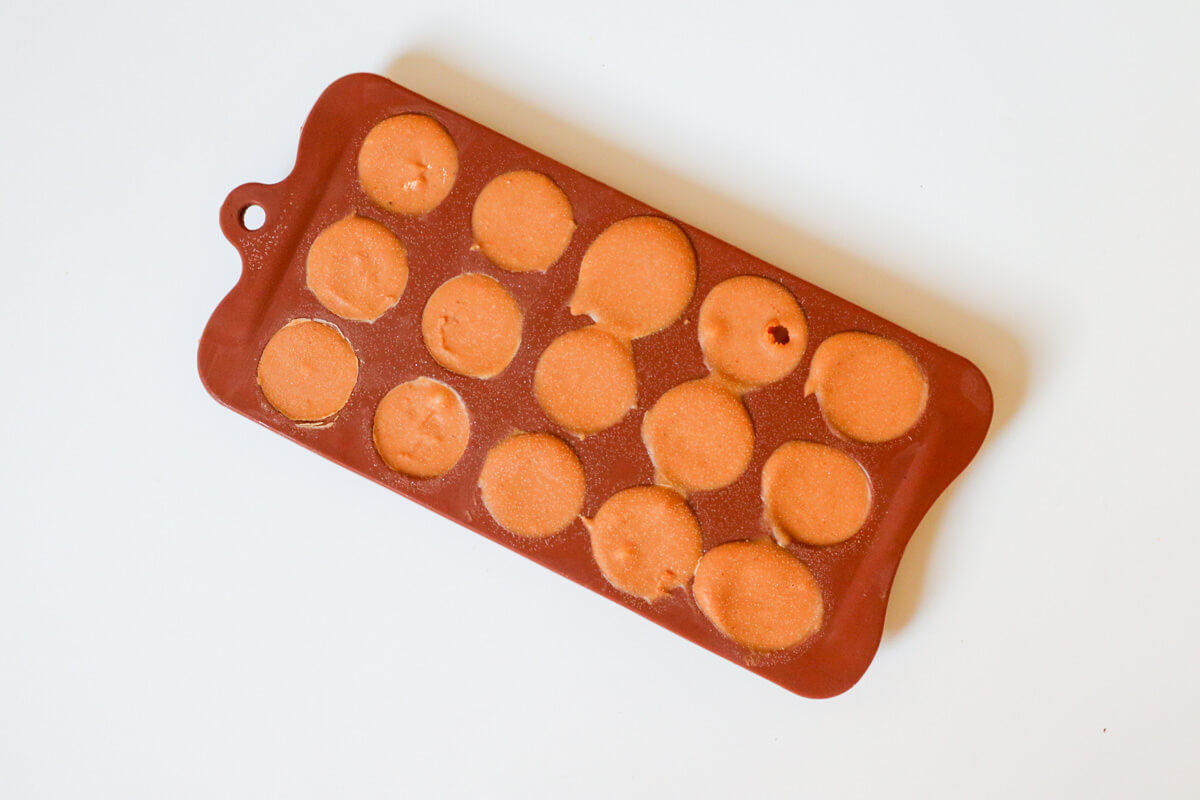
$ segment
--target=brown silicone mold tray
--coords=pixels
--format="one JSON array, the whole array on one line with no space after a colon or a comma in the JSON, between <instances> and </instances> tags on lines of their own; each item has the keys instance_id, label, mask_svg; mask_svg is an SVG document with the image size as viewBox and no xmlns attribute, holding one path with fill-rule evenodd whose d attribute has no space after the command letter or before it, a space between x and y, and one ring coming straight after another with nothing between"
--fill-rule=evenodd
<instances>
[{"instance_id":1,"label":"brown silicone mold tray","mask_svg":"<svg viewBox=\"0 0 1200 800\"><path fill-rule=\"evenodd\" d=\"M379 76L360 74L339 79L321 95L303 128L295 169L277 185L245 184L232 191L220 211L220 227L244 260L241 279L212 315L199 346L199 370L206 388L219 402L304 446L509 548L795 693L820 698L844 692L862 676L879 645L891 583L904 548L925 512L978 451L991 420L992 396L983 374L967 360L680 221L696 255L696 291L680 318L659 332L632 341L638 384L637 406L613 427L580 439L548 420L532 391L534 370L543 351L558 335L592 322L570 313L569 304L586 248L613 222L636 215L667 215ZM715 285L737 275L760 275L784 285L798 301L808 321L807 346L797 368L784 378L743 395L755 432L749 468L725 488L690 493L686 499L700 524L704 551L734 540L771 538L763 508L761 477L764 462L784 442L800 440L829 444L857 460L870 478L872 508L857 536L831 546L786 545L814 575L825 607L820 628L797 646L767 654L751 651L723 635L701 611L688 586L652 603L621 592L608 583L592 556L589 535L581 519L547 539L525 539L497 525L482 501L478 477L489 449L515 431L554 433L571 445L584 468L587 486L581 515L589 519L616 491L656 482L656 473L640 434L644 414L671 388L709 373L696 335L700 305ZM831 335L851 330L877 334L903 346L923 371L929 389L923 414L906 434L881 444L860 443L841 437L826 424L816 397L803 392L814 350ZM464 377L440 367L422 343L421 312L436 287L466 271L491 275L508 289L524 311L524 339L507 369L490 380ZM544 273L514 273L495 268L472 244L472 207L482 188L496 175L521 168L551 177L569 198L577 227L563 255ZM407 248L409 279L398 303L372 323L345 320L327 310L306 286L306 255L319 232L352 213L377 220L393 232ZM459 171L449 195L429 213L414 216L390 213L376 206L359 185L356 159L367 132L386 117L409 112L427 114L442 124L458 148ZM300 317L328 321L340 330L359 357L358 377L348 403L324 425L300 425L269 405L255 378L259 359L272 334ZM415 480L386 467L372 444L375 407L392 387L426 375L457 391L470 414L470 441L458 464L440 477ZM243 226L243 213L254 204L266 210L265 224L254 232Z\"/></svg>"}]
</instances>

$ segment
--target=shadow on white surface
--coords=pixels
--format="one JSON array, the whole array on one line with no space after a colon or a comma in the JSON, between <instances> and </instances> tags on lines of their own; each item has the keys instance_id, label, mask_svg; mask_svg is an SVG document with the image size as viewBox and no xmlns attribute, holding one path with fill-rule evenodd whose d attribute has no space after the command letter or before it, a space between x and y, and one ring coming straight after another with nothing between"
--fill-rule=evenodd
<instances>
[{"instance_id":1,"label":"shadow on white surface","mask_svg":"<svg viewBox=\"0 0 1200 800\"><path fill-rule=\"evenodd\" d=\"M653 186L656 196L651 203L760 257L765 249L791 253L791 264L765 257L775 265L903 325L976 363L985 374L994 392L995 410L991 428L980 454L984 458L989 444L1018 411L1028 389L1029 361L1022 339L999 323L962 308L941 297L821 240L768 213L745 205L604 140L460 68L441 56L416 48L390 62L384 76L636 197L639 187ZM899 567L890 597L884 636L900 631L917 613L935 538L961 476L936 502L913 535ZM620 180L622 175L635 176L636 187Z\"/></svg>"}]
</instances>

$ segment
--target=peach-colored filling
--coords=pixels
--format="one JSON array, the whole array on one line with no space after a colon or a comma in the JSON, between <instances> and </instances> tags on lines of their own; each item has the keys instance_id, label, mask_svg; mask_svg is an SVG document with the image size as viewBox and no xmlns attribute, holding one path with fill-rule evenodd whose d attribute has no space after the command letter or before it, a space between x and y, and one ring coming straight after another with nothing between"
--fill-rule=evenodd
<instances>
[{"instance_id":1,"label":"peach-colored filling","mask_svg":"<svg viewBox=\"0 0 1200 800\"><path fill-rule=\"evenodd\" d=\"M446 369L459 374L480 378L494 377L506 368L518 350L522 336L523 316L520 306L506 288L490 276L478 273L467 273L448 280L432 294L425 307L422 318L422 333L425 344L433 358Z\"/></svg>"},{"instance_id":2,"label":"peach-colored filling","mask_svg":"<svg viewBox=\"0 0 1200 800\"><path fill-rule=\"evenodd\" d=\"M323 420L337 413L347 402L357 381L359 363L351 345L334 326L316 320L300 319L291 321L273 335L262 352L257 369L257 381L269 403L281 413L294 421L311 422Z\"/></svg>"},{"instance_id":3,"label":"peach-colored filling","mask_svg":"<svg viewBox=\"0 0 1200 800\"><path fill-rule=\"evenodd\" d=\"M561 189L547 176L534 171L520 170L500 175L487 184L476 199L472 215L472 229L476 245L491 262L504 269L516 272L544 272L559 258L569 243L576 226L569 200Z\"/></svg>"},{"instance_id":4,"label":"peach-colored filling","mask_svg":"<svg viewBox=\"0 0 1200 800\"><path fill-rule=\"evenodd\" d=\"M607 500L588 524L594 558L608 581L618 589L650 601L664 597L675 588L688 585L701 555L702 544L699 524L682 496L673 490L658 486L637 486L618 492Z\"/></svg>"},{"instance_id":5,"label":"peach-colored filling","mask_svg":"<svg viewBox=\"0 0 1200 800\"><path fill-rule=\"evenodd\" d=\"M898 344L886 338L862 332L847 332L834 335L820 344L814 354L805 388L805 395L816 394L824 419L834 431L850 439L870 443L878 443L902 436L913 427L922 415L927 401L928 387L925 376L917 362Z\"/></svg>"},{"instance_id":6,"label":"peach-colored filling","mask_svg":"<svg viewBox=\"0 0 1200 800\"><path fill-rule=\"evenodd\" d=\"M386 394L377 407L373 424L373 437L376 449L383 461L392 469L412 477L425 478L441 475L451 469L461 457L468 443L470 425L467 411L459 395L444 383L423 377L396 386Z\"/></svg>"},{"instance_id":7,"label":"peach-colored filling","mask_svg":"<svg viewBox=\"0 0 1200 800\"><path fill-rule=\"evenodd\" d=\"M632 339L653 333L671 324L682 314L693 294L696 277L696 257L688 238L678 226L667 220L655 217L631 217L612 224L595 239L583 256L576 288L570 306L571 314L591 316L597 323L621 338Z\"/></svg>"},{"instance_id":8,"label":"peach-colored filling","mask_svg":"<svg viewBox=\"0 0 1200 800\"><path fill-rule=\"evenodd\" d=\"M512 533L525 537L544 538L567 528L578 517L586 494L586 481L582 466L573 450L557 436L544 433L524 433L510 436L489 450L481 471L479 483L484 504L496 522Z\"/></svg>"},{"instance_id":9,"label":"peach-colored filling","mask_svg":"<svg viewBox=\"0 0 1200 800\"><path fill-rule=\"evenodd\" d=\"M752 422L740 398L711 380L701 379L680 384L663 395L644 417L642 427L643 440L661 480L686 491L713 490L732 483L746 470L753 452L754 434Z\"/></svg>"},{"instance_id":10,"label":"peach-colored filling","mask_svg":"<svg viewBox=\"0 0 1200 800\"><path fill-rule=\"evenodd\" d=\"M410 113L391 117L380 122L368 133L360 149L357 166L360 183L373 202L390 211L403 214L424 214L435 208L450 192L458 172L458 153L454 142L444 127L432 117L422 114Z\"/></svg>"},{"instance_id":11,"label":"peach-colored filling","mask_svg":"<svg viewBox=\"0 0 1200 800\"><path fill-rule=\"evenodd\" d=\"M637 396L637 377L632 354L629 345L593 325L562 334L549 345L540 357L534 376L534 389L537 400L549 418L573 433L586 436L604 430L620 421L635 404Z\"/></svg>"},{"instance_id":12,"label":"peach-colored filling","mask_svg":"<svg viewBox=\"0 0 1200 800\"><path fill-rule=\"evenodd\" d=\"M700 344L709 368L745 386L761 386L783 379L796 368L804 354L807 340L807 324L802 310L790 292L779 283L760 277L746 275L725 280L711 290L701 306L697 327Z\"/></svg>"},{"instance_id":13,"label":"peach-colored filling","mask_svg":"<svg viewBox=\"0 0 1200 800\"><path fill-rule=\"evenodd\" d=\"M812 545L827 546L847 540L858 532L867 518L871 504L871 490L868 476L855 460L838 450L819 443L794 441L782 444L767 460L762 470L762 494L767 518L781 544L797 541Z\"/></svg>"},{"instance_id":14,"label":"peach-colored filling","mask_svg":"<svg viewBox=\"0 0 1200 800\"><path fill-rule=\"evenodd\" d=\"M324 229L316 238L309 251L306 262L306 284L326 309L346 319L370 322L375 320L396 303L402 295L408 279L407 253L405 247L391 231L377 221L352 214Z\"/></svg>"},{"instance_id":15,"label":"peach-colored filling","mask_svg":"<svg viewBox=\"0 0 1200 800\"><path fill-rule=\"evenodd\" d=\"M700 609L719 631L743 646L759 652L773 652L797 645L820 628L824 611L820 589L808 568L794 556L770 541L733 541L712 549L703 556L696 569L693 592Z\"/></svg>"}]
</instances>

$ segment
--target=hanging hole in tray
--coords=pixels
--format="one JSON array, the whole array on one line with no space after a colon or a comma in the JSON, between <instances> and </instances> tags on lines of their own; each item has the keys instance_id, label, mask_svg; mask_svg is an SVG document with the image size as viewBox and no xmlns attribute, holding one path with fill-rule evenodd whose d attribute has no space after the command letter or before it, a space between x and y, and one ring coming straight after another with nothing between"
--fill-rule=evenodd
<instances>
[{"instance_id":1,"label":"hanging hole in tray","mask_svg":"<svg viewBox=\"0 0 1200 800\"><path fill-rule=\"evenodd\" d=\"M266 214L265 210L262 206L255 204L250 204L243 208L239 214L240 224L245 230L253 232L259 230L265 225L266 219Z\"/></svg>"}]
</instances>

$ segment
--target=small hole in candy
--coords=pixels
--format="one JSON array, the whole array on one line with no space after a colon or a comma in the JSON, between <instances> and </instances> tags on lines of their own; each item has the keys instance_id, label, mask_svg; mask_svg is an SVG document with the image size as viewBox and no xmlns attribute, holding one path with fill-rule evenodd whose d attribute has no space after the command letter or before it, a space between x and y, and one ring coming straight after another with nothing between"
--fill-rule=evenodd
<instances>
[{"instance_id":1,"label":"small hole in candy","mask_svg":"<svg viewBox=\"0 0 1200 800\"><path fill-rule=\"evenodd\" d=\"M767 328L768 339L775 344L785 345L789 342L790 336L787 328L782 325L773 325Z\"/></svg>"}]
</instances>

